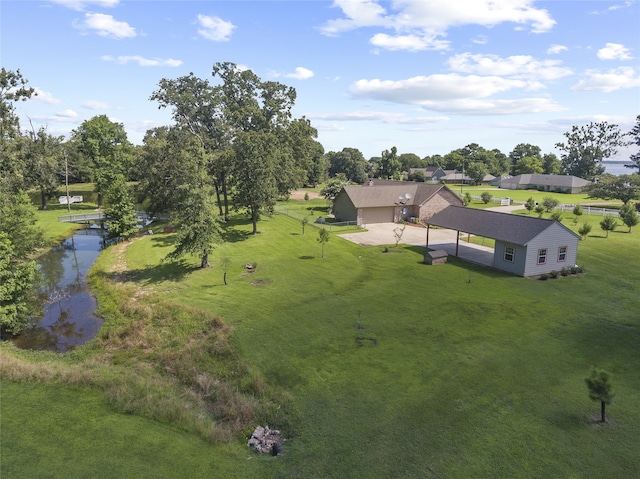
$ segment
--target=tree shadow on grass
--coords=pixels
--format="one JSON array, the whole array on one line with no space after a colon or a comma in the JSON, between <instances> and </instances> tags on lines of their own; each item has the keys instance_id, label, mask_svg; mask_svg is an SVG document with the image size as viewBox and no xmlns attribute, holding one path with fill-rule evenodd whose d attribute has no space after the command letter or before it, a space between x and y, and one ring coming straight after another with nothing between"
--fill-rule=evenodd
<instances>
[{"instance_id":1,"label":"tree shadow on grass","mask_svg":"<svg viewBox=\"0 0 640 479\"><path fill-rule=\"evenodd\" d=\"M153 234L151 241L153 247L161 247L163 248L171 246L175 244L175 235L171 234Z\"/></svg>"},{"instance_id":2,"label":"tree shadow on grass","mask_svg":"<svg viewBox=\"0 0 640 479\"><path fill-rule=\"evenodd\" d=\"M146 268L130 269L125 272L97 273L99 275L114 282L124 283L131 281L147 284L152 284L165 281L174 282L178 282L183 280L190 274L200 270L199 266L184 259L170 261L164 261L154 266L150 266Z\"/></svg>"}]
</instances>

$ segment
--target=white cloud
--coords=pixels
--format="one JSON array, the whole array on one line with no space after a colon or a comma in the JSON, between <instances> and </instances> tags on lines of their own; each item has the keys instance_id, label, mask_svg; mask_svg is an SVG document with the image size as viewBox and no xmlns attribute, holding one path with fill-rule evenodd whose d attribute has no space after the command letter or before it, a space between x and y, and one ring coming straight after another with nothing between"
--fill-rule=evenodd
<instances>
[{"instance_id":1,"label":"white cloud","mask_svg":"<svg viewBox=\"0 0 640 479\"><path fill-rule=\"evenodd\" d=\"M183 61L174 59L146 58L138 55L122 56L114 57L107 55L100 57L105 61L109 61L124 65L130 62L136 62L139 66L146 67L161 66L176 67L182 65Z\"/></svg>"},{"instance_id":2,"label":"white cloud","mask_svg":"<svg viewBox=\"0 0 640 479\"><path fill-rule=\"evenodd\" d=\"M107 110L111 108L109 104L107 103L94 100L90 100L83 102L82 106L87 109L94 110Z\"/></svg>"},{"instance_id":3,"label":"white cloud","mask_svg":"<svg viewBox=\"0 0 640 479\"><path fill-rule=\"evenodd\" d=\"M61 101L53 97L52 93L47 92L35 87L35 91L36 95L32 96L31 99L37 101L42 102L47 104L56 105L61 103Z\"/></svg>"},{"instance_id":4,"label":"white cloud","mask_svg":"<svg viewBox=\"0 0 640 479\"><path fill-rule=\"evenodd\" d=\"M285 74L284 76L288 78L298 79L299 80L303 80L311 78L315 75L313 71L303 67L297 67L294 73Z\"/></svg>"},{"instance_id":5,"label":"white cloud","mask_svg":"<svg viewBox=\"0 0 640 479\"><path fill-rule=\"evenodd\" d=\"M370 43L376 46L390 50L403 50L412 51L435 50L443 50L449 48L449 41L437 40L434 36L428 35L419 36L414 34L408 35L401 35L393 36L383 33L377 33L370 39Z\"/></svg>"},{"instance_id":6,"label":"white cloud","mask_svg":"<svg viewBox=\"0 0 640 479\"><path fill-rule=\"evenodd\" d=\"M546 32L552 28L556 23L547 10L535 8L532 0L467 0L445 1L399 0L392 2L390 6L394 10L391 14L375 0L335 0L333 5L340 8L345 17L329 21L319 29L326 35L335 36L339 33L364 27L376 27L394 30L394 35L377 33L370 40L374 45L395 50L403 49L411 51L446 48L447 43L442 40L449 28L465 25L476 25L491 27L503 23L515 23L519 25L530 25L531 30L536 33Z\"/></svg>"},{"instance_id":7,"label":"white cloud","mask_svg":"<svg viewBox=\"0 0 640 479\"><path fill-rule=\"evenodd\" d=\"M476 44L483 45L487 44L489 42L489 38L485 35L478 35L470 41Z\"/></svg>"},{"instance_id":8,"label":"white cloud","mask_svg":"<svg viewBox=\"0 0 640 479\"><path fill-rule=\"evenodd\" d=\"M497 76L482 76L472 75L466 76L455 74L436 74L429 76L419 76L400 81L382 80L377 79L369 80L362 79L351 85L350 90L353 95L396 103L422 105L426 102L489 97L494 94L514 89L524 89L539 88L538 84L523 80L502 78Z\"/></svg>"},{"instance_id":9,"label":"white cloud","mask_svg":"<svg viewBox=\"0 0 640 479\"><path fill-rule=\"evenodd\" d=\"M70 109L66 109L62 111L55 114L55 118L59 120L66 121L75 120L78 116L78 114L74 111Z\"/></svg>"},{"instance_id":10,"label":"white cloud","mask_svg":"<svg viewBox=\"0 0 640 479\"><path fill-rule=\"evenodd\" d=\"M423 102L423 108L436 111L470 115L501 115L524 114L550 112L560 111L564 109L552 101L546 98L524 98L520 99L508 99L504 100L490 99L470 99L447 101L442 102L438 101L433 101Z\"/></svg>"},{"instance_id":11,"label":"white cloud","mask_svg":"<svg viewBox=\"0 0 640 479\"><path fill-rule=\"evenodd\" d=\"M422 124L443 122L450 119L447 117L410 117L403 113L393 112L367 111L354 111L352 112L322 114L310 114L304 115L309 119L329 121L379 121L388 124Z\"/></svg>"},{"instance_id":12,"label":"white cloud","mask_svg":"<svg viewBox=\"0 0 640 479\"><path fill-rule=\"evenodd\" d=\"M565 45L554 44L547 50L547 54L558 54L564 51L566 51L569 49Z\"/></svg>"},{"instance_id":13,"label":"white cloud","mask_svg":"<svg viewBox=\"0 0 640 479\"><path fill-rule=\"evenodd\" d=\"M640 87L640 75L631 67L622 67L605 72L601 72L596 70L586 70L587 78L582 80L571 89L575 91L600 91L608 93L621 89L628 88Z\"/></svg>"},{"instance_id":14,"label":"white cloud","mask_svg":"<svg viewBox=\"0 0 640 479\"><path fill-rule=\"evenodd\" d=\"M68 8L80 11L84 10L86 6L93 5L104 8L115 7L119 2L119 0L49 0L54 3L59 4Z\"/></svg>"},{"instance_id":15,"label":"white cloud","mask_svg":"<svg viewBox=\"0 0 640 479\"><path fill-rule=\"evenodd\" d=\"M502 58L496 55L487 55L466 53L462 53L449 58L448 63L451 69L456 72L469 73L484 75L489 75L508 76L516 78L551 80L561 78L573 74L572 70L561 66L560 60L537 60L530 56L524 55L519 55Z\"/></svg>"},{"instance_id":16,"label":"white cloud","mask_svg":"<svg viewBox=\"0 0 640 479\"><path fill-rule=\"evenodd\" d=\"M99 13L86 13L83 22L75 22L74 27L84 30L92 30L101 36L119 39L126 38L131 38L136 36L136 30L126 22L115 20L113 16Z\"/></svg>"},{"instance_id":17,"label":"white cloud","mask_svg":"<svg viewBox=\"0 0 640 479\"><path fill-rule=\"evenodd\" d=\"M205 38L214 41L228 41L232 33L236 26L229 22L215 16L210 16L199 14L197 17L197 21L201 28L198 29L198 33Z\"/></svg>"},{"instance_id":18,"label":"white cloud","mask_svg":"<svg viewBox=\"0 0 640 479\"><path fill-rule=\"evenodd\" d=\"M601 60L628 60L633 58L630 54L629 49L624 46L625 45L614 43L607 43L606 46L598 50L597 55Z\"/></svg>"}]
</instances>

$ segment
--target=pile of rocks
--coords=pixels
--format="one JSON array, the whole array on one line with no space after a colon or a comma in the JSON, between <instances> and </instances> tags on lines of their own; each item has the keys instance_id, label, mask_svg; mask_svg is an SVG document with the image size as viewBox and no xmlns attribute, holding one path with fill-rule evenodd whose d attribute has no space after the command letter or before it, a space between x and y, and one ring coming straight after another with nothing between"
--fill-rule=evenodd
<instances>
[{"instance_id":1,"label":"pile of rocks","mask_svg":"<svg viewBox=\"0 0 640 479\"><path fill-rule=\"evenodd\" d=\"M263 427L261 426L257 426L251 436L248 442L248 447L253 447L258 453L269 453L276 457L282 451L281 440L281 434L279 430L271 429L267 426Z\"/></svg>"}]
</instances>

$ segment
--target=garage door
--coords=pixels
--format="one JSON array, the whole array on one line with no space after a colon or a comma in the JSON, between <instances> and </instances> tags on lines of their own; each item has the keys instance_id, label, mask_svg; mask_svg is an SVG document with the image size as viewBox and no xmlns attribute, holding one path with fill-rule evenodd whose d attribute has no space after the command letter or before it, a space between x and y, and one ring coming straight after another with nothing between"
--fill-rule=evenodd
<instances>
[{"instance_id":1,"label":"garage door","mask_svg":"<svg viewBox=\"0 0 640 479\"><path fill-rule=\"evenodd\" d=\"M385 223L394 221L394 207L380 207L378 208L364 208L360 211L362 212L361 219L361 224Z\"/></svg>"}]
</instances>

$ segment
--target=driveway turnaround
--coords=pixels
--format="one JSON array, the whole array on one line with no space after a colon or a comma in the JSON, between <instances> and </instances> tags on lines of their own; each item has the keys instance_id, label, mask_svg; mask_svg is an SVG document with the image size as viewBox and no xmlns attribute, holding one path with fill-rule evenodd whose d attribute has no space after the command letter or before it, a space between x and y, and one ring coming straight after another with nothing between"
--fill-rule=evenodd
<instances>
[{"instance_id":1,"label":"driveway turnaround","mask_svg":"<svg viewBox=\"0 0 640 479\"><path fill-rule=\"evenodd\" d=\"M377 223L366 225L367 231L337 235L362 246L395 246L394 230L403 226L395 223ZM459 237L458 258L474 263L491 266L493 258L493 248L486 247L467 242L467 235ZM429 250L442 249L450 255L455 256L456 250L456 231L438 228L429 228ZM427 227L407 225L398 244L405 244L425 247L426 252Z\"/></svg>"}]
</instances>

